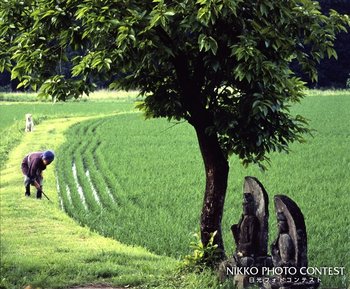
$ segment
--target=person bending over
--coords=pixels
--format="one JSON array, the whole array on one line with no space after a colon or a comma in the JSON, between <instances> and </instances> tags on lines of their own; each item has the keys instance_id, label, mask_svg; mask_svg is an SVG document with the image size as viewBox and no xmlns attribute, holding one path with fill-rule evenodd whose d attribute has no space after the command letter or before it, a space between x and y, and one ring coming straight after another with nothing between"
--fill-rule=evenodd
<instances>
[{"instance_id":1,"label":"person bending over","mask_svg":"<svg viewBox=\"0 0 350 289\"><path fill-rule=\"evenodd\" d=\"M42 171L46 169L46 166L50 164L54 160L55 156L53 152L49 150L42 152L34 152L30 153L24 157L21 168L24 175L25 196L30 196L30 185L36 186L37 192L36 198L41 199L42 195L42 186L43 180Z\"/></svg>"}]
</instances>

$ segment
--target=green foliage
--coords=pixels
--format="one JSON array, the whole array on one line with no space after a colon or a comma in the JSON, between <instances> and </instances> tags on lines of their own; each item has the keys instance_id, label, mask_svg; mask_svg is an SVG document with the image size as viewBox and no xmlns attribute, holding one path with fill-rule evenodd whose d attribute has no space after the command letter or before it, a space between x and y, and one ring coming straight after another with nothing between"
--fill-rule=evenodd
<instances>
[{"instance_id":1,"label":"green foliage","mask_svg":"<svg viewBox=\"0 0 350 289\"><path fill-rule=\"evenodd\" d=\"M186 255L181 265L183 270L186 270L194 272L202 272L205 268L210 267L217 265L220 260L217 258L218 254L217 255L218 245L214 243L214 238L217 233L217 231L210 234L210 238L208 244L204 246L202 242L199 234L193 234L196 240L190 243L192 254L190 255Z\"/></svg>"},{"instance_id":2,"label":"green foliage","mask_svg":"<svg viewBox=\"0 0 350 289\"><path fill-rule=\"evenodd\" d=\"M41 86L40 93L58 100L64 100L94 90L93 81L96 77L109 80L112 88L139 88L145 97L143 108L147 116L186 120L196 127L205 127L207 132L218 135L224 155L237 154L245 164L262 162L269 151L288 151L288 144L294 141L303 141L302 135L307 132L305 118L292 116L289 112L289 103L301 100L304 85L289 67L292 62L298 63L301 69L313 79L317 79L316 66L323 57L337 57L333 45L337 33L345 31L350 19L332 10L328 16L321 14L318 3L310 0L276 1L228 1L224 0L176 1L159 0L151 2L127 1L120 0L111 2L87 0L83 2L75 0L57 2L53 0L35 1L24 1L4 0L0 5L0 33L2 41L0 51L0 69L12 70L12 78L20 78L23 86L32 85L34 89ZM73 67L68 75L62 74L62 65L68 63Z\"/></svg>"},{"instance_id":3,"label":"green foliage","mask_svg":"<svg viewBox=\"0 0 350 289\"><path fill-rule=\"evenodd\" d=\"M71 98L78 99L84 93L88 95L90 90L90 89L83 81L69 80L65 79L64 75L55 75L46 80L41 86L38 95L39 98L44 99L51 98L55 102L58 100L64 100Z\"/></svg>"}]
</instances>

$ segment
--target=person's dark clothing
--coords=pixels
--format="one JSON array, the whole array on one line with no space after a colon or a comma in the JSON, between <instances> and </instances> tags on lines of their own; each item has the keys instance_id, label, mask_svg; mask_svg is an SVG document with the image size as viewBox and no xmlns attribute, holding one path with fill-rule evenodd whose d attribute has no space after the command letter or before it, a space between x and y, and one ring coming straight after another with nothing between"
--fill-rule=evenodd
<instances>
[{"instance_id":1,"label":"person's dark clothing","mask_svg":"<svg viewBox=\"0 0 350 289\"><path fill-rule=\"evenodd\" d=\"M43 152L36 152L28 154L24 159L23 159L21 168L23 173L25 177L24 184L26 188L25 196L29 196L30 194L30 185L34 185L34 181L36 181L41 187L42 185L42 171L46 169L46 165L43 162L42 158ZM37 190L37 198L41 198L42 194L42 190Z\"/></svg>"},{"instance_id":2,"label":"person's dark clothing","mask_svg":"<svg viewBox=\"0 0 350 289\"><path fill-rule=\"evenodd\" d=\"M42 171L46 169L46 165L43 163L42 156L43 152L36 152L28 155L23 159L22 164L22 170L23 174L34 181L35 180L39 182L41 178L41 175Z\"/></svg>"}]
</instances>

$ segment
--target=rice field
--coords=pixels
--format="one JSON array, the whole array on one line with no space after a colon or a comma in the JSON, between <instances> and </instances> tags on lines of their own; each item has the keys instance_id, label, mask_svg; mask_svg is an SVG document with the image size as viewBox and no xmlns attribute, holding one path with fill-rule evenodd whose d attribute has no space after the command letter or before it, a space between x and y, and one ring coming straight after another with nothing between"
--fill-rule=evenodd
<instances>
[{"instance_id":1,"label":"rice field","mask_svg":"<svg viewBox=\"0 0 350 289\"><path fill-rule=\"evenodd\" d=\"M84 122L73 127L66 136L69 142L60 148L57 169L57 175L63 204L62 208L71 216L107 236L111 236L125 243L141 245L159 254L178 256L188 252L188 246L191 239L191 234L197 231L202 195L200 190L203 180L200 157L197 153L197 145L191 128L184 124L178 125L171 130L167 121L158 120L144 121L141 115L135 113L115 116ZM167 148L172 146L184 149L167 151ZM192 171L194 172L192 181L185 177ZM196 214L188 215L196 203ZM185 236L176 233L185 229ZM187 199L181 208L177 205ZM188 158L192 160L188 166Z\"/></svg>"},{"instance_id":2,"label":"rice field","mask_svg":"<svg viewBox=\"0 0 350 289\"><path fill-rule=\"evenodd\" d=\"M62 209L81 223L106 236L110 236L127 244L142 246L158 254L180 258L189 252L189 246L193 233L198 232L199 220L204 188L204 171L194 131L187 123L172 124L162 119L144 120L140 114L131 113L107 117L83 122L70 129L67 136L68 141L60 148L56 174L60 188L59 193L62 200ZM294 107L294 111L309 117L311 126L314 130L314 137L309 137L307 144L292 144L292 152L288 154L271 154L272 165L265 174L253 166L245 170L234 156L230 161L230 176L223 225L226 249L229 254L234 252L234 244L230 231L230 226L238 221L241 211L242 185L244 176L249 175L256 176L264 185L270 196L270 243L276 236L276 224L272 199L274 194L286 194L297 202L305 216L308 233L310 266L342 266L349 267L350 229L349 211L350 205L350 141L350 115L347 110L350 106L350 94L345 92L335 95L311 95L304 100L302 104ZM347 276L337 277L326 277L324 282L329 285L344 286L348 281Z\"/></svg>"},{"instance_id":3,"label":"rice field","mask_svg":"<svg viewBox=\"0 0 350 289\"><path fill-rule=\"evenodd\" d=\"M133 111L133 98L114 100L109 97L103 99L62 104L40 103L7 103L1 106L2 132L8 132L6 126L20 125L23 115L34 110L40 121L61 116L95 115L94 119L83 121L70 128L65 135L67 141L56 151L55 176L60 208L79 223L104 236L109 236L126 244L141 246L159 255L165 255L179 259L190 252L189 244L199 229L199 219L205 183L203 166L194 130L186 123L170 123L163 119L144 120L142 115ZM308 234L308 254L310 266L350 267L350 218L348 213L350 206L350 113L350 91L345 91L311 92L300 104L293 107L293 112L307 116L314 131L313 137L307 137L307 144L291 144L291 154L271 154L271 167L264 173L254 166L245 169L236 157L230 158L230 172L223 224L223 232L228 256L234 252L234 244L229 227L238 222L241 212L243 176L256 176L264 185L270 197L270 242L276 238L276 223L272 199L274 194L286 194L299 205L305 217ZM347 274L343 276L327 276L322 279L324 287L345 288L350 284Z\"/></svg>"}]
</instances>

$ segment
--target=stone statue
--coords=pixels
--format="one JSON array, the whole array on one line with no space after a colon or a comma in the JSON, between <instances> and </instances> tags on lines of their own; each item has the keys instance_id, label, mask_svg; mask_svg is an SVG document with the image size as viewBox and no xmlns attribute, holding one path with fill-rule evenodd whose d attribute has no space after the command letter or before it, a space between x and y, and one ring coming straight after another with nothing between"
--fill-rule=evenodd
<instances>
[{"instance_id":1,"label":"stone statue","mask_svg":"<svg viewBox=\"0 0 350 289\"><path fill-rule=\"evenodd\" d=\"M259 222L259 232L258 236L259 240L259 245L257 251L257 255L265 257L268 253L268 217L269 219L268 204L269 204L268 195L265 189L261 183L256 178L247 176L244 182L244 192L252 194L254 201L254 215L258 218Z\"/></svg>"},{"instance_id":2,"label":"stone statue","mask_svg":"<svg viewBox=\"0 0 350 289\"><path fill-rule=\"evenodd\" d=\"M264 284L262 288L269 289L295 289L299 288L308 289L314 289L319 286L319 282L314 280L302 282L300 280L301 273L300 269L303 267L307 267L308 262L307 257L307 239L306 228L303 214L295 202L285 195L276 195L274 198L274 202L277 220L278 230L278 236L271 246L271 253L274 267L281 267L288 270L283 270L283 274L279 277L277 282L272 282L275 278L269 278L270 281ZM303 277L309 277L304 275Z\"/></svg>"},{"instance_id":3,"label":"stone statue","mask_svg":"<svg viewBox=\"0 0 350 289\"><path fill-rule=\"evenodd\" d=\"M268 196L263 186L256 178L250 177L245 177L243 200L243 213L238 224L232 225L231 230L233 234L236 246L235 258L238 266L248 267L251 266L266 266L267 251L268 243Z\"/></svg>"},{"instance_id":4,"label":"stone statue","mask_svg":"<svg viewBox=\"0 0 350 289\"><path fill-rule=\"evenodd\" d=\"M307 257L307 237L304 217L300 209L295 202L285 195L276 195L274 198L275 209L278 222L279 234L276 240L272 245L272 255L274 262L274 266L279 266L283 265L288 266L295 266L296 268L307 267L308 262Z\"/></svg>"},{"instance_id":5,"label":"stone statue","mask_svg":"<svg viewBox=\"0 0 350 289\"><path fill-rule=\"evenodd\" d=\"M258 238L260 226L259 221L255 214L254 205L254 200L252 194L248 193L244 193L243 208L243 214L238 224L233 224L231 228L236 244L236 255L242 266L251 266L254 262L254 258L257 254L259 245L259 238Z\"/></svg>"},{"instance_id":6,"label":"stone statue","mask_svg":"<svg viewBox=\"0 0 350 289\"><path fill-rule=\"evenodd\" d=\"M271 257L267 255L268 247L268 195L263 186L256 178L247 176L244 181L243 192L243 213L238 223L231 226L232 231L236 246L236 250L232 257L222 262L219 269L219 274L221 281L233 275L233 282L235 287L240 289L249 287L251 284L251 276L248 272L250 267L258 270L254 277L262 276L262 267L272 267Z\"/></svg>"},{"instance_id":7,"label":"stone statue","mask_svg":"<svg viewBox=\"0 0 350 289\"><path fill-rule=\"evenodd\" d=\"M278 237L273 243L271 247L272 260L275 267L295 267L295 247L292 239L289 233L288 223L286 218L283 212L277 212L278 232Z\"/></svg>"},{"instance_id":8,"label":"stone statue","mask_svg":"<svg viewBox=\"0 0 350 289\"><path fill-rule=\"evenodd\" d=\"M295 202L285 195L275 195L274 202L278 226L278 236L271 245L272 260L267 251L268 245L268 195L261 183L256 178L250 177L245 177L243 200L243 213L238 223L231 226L231 230L233 234L236 245L236 250L232 258L227 259L220 264L219 273L221 280L233 275L233 282L236 288L244 289L254 284L264 289L316 289L319 285L319 281L314 279L299 281L303 278L290 278L293 277L313 277L302 274L301 269L308 266L307 253L307 239L306 228L303 214ZM282 274L276 273L277 277L266 274L265 268L273 266L282 269ZM259 281L254 281L251 277L252 274L256 277L262 276ZM248 270L240 270L253 268L257 269L256 274Z\"/></svg>"}]
</instances>

